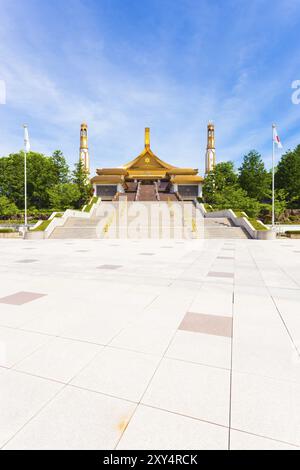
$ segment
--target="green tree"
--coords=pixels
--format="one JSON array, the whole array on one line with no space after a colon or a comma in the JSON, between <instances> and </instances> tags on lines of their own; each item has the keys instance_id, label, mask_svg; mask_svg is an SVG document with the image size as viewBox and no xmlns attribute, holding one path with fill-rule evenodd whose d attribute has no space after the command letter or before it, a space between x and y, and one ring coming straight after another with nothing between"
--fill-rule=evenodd
<instances>
[{"instance_id":1,"label":"green tree","mask_svg":"<svg viewBox=\"0 0 300 470\"><path fill-rule=\"evenodd\" d=\"M12 154L7 157L0 158L0 195L5 196L11 201L15 203L19 209L20 208L24 207L24 155L18 154Z\"/></svg>"},{"instance_id":2,"label":"green tree","mask_svg":"<svg viewBox=\"0 0 300 470\"><path fill-rule=\"evenodd\" d=\"M28 194L28 205L33 206L40 209L49 207L50 202L49 200L48 189L52 187L56 182L56 176L51 159L41 154L31 152L28 155L27 172L28 184L27 188Z\"/></svg>"},{"instance_id":3,"label":"green tree","mask_svg":"<svg viewBox=\"0 0 300 470\"><path fill-rule=\"evenodd\" d=\"M257 217L260 211L260 203L256 199L248 197L247 192L237 186L233 187L228 187L224 190L214 194L214 209L220 210L225 209L230 209L234 210L245 211L249 217Z\"/></svg>"},{"instance_id":4,"label":"green tree","mask_svg":"<svg viewBox=\"0 0 300 470\"><path fill-rule=\"evenodd\" d=\"M73 183L63 183L54 186L48 190L48 193L50 201L50 206L57 209L61 210L65 210L69 208L75 208L80 198L80 192L77 185Z\"/></svg>"},{"instance_id":5,"label":"green tree","mask_svg":"<svg viewBox=\"0 0 300 470\"><path fill-rule=\"evenodd\" d=\"M58 183L64 184L69 182L70 178L70 172L69 167L63 154L60 150L55 150L50 158L53 164L53 167L54 175L56 179L56 184L60 184Z\"/></svg>"},{"instance_id":6,"label":"green tree","mask_svg":"<svg viewBox=\"0 0 300 470\"><path fill-rule=\"evenodd\" d=\"M39 209L44 209L48 208L50 203L49 199L48 190L49 189L60 182L60 175L54 160L42 154L33 152L29 152L27 156L27 181L28 207L35 207ZM0 158L0 195L5 195L10 200L16 204L19 209L24 208L24 153L20 152L15 154L11 154L7 157Z\"/></svg>"},{"instance_id":7,"label":"green tree","mask_svg":"<svg viewBox=\"0 0 300 470\"><path fill-rule=\"evenodd\" d=\"M285 216L284 215L287 205L286 200L287 196L285 191L281 189L277 189L275 192L275 217L277 221L283 219L281 218ZM259 218L265 223L271 224L272 220L272 204L261 204L261 210L260 208Z\"/></svg>"},{"instance_id":8,"label":"green tree","mask_svg":"<svg viewBox=\"0 0 300 470\"><path fill-rule=\"evenodd\" d=\"M5 196L0 196L0 216L9 217L17 214L18 210L17 206L12 202Z\"/></svg>"},{"instance_id":9,"label":"green tree","mask_svg":"<svg viewBox=\"0 0 300 470\"><path fill-rule=\"evenodd\" d=\"M267 171L265 167L264 163L260 154L254 150L251 150L248 154L244 156L243 162L239 170L239 174L238 181L241 188L246 191L247 195L260 201L270 197L271 184L271 180L270 175Z\"/></svg>"},{"instance_id":10,"label":"green tree","mask_svg":"<svg viewBox=\"0 0 300 470\"><path fill-rule=\"evenodd\" d=\"M214 170L209 173L204 182L203 189L203 195L206 203L214 203L214 195L228 187L232 187L236 185L237 181L237 176L235 172L233 162L221 162L215 166Z\"/></svg>"},{"instance_id":11,"label":"green tree","mask_svg":"<svg viewBox=\"0 0 300 470\"><path fill-rule=\"evenodd\" d=\"M85 170L83 162L80 160L76 165L75 163L75 168L73 172L73 183L76 184L79 191L80 196L77 202L75 207L80 208L86 204L87 204L89 200L93 194L93 190L92 186L89 182L88 176L88 172Z\"/></svg>"},{"instance_id":12,"label":"green tree","mask_svg":"<svg viewBox=\"0 0 300 470\"><path fill-rule=\"evenodd\" d=\"M287 202L290 207L300 207L300 144L293 151L289 151L283 155L277 166L275 177L275 185L277 189L281 189L285 191L287 195Z\"/></svg>"}]
</instances>

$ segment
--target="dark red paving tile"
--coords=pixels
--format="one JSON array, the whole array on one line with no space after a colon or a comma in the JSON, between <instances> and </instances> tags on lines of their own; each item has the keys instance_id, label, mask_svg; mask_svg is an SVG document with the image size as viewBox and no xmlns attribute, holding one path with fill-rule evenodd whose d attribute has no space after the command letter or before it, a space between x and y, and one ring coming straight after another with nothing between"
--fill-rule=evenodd
<instances>
[{"instance_id":1,"label":"dark red paving tile","mask_svg":"<svg viewBox=\"0 0 300 470\"><path fill-rule=\"evenodd\" d=\"M185 316L180 326L179 325L179 330L187 331L212 335L228 337L232 337L232 318L223 316L200 314L196 313L188 312Z\"/></svg>"},{"instance_id":2,"label":"dark red paving tile","mask_svg":"<svg viewBox=\"0 0 300 470\"><path fill-rule=\"evenodd\" d=\"M33 301L43 297L47 295L48 294L42 294L30 292L18 292L16 293L6 297L0 298L0 303L4 304L15 305L22 305Z\"/></svg>"}]
</instances>

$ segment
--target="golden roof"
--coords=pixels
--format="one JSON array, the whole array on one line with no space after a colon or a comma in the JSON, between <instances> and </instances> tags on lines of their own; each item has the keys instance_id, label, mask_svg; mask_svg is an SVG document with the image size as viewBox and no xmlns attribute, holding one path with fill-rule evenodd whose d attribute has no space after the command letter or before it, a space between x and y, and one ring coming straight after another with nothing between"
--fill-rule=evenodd
<instances>
[{"instance_id":1,"label":"golden roof","mask_svg":"<svg viewBox=\"0 0 300 470\"><path fill-rule=\"evenodd\" d=\"M158 157L150 148L150 128L145 128L145 148L137 157L121 167L115 168L97 169L96 171L98 176L92 179L92 182L100 182L99 177L103 178L101 182L105 183L106 181L112 183L122 176L122 178L137 179L155 179L170 178L175 181L174 178L184 179L184 181L197 181L201 182L203 179L197 176L199 170L191 168L179 168L165 162Z\"/></svg>"},{"instance_id":2,"label":"golden roof","mask_svg":"<svg viewBox=\"0 0 300 470\"><path fill-rule=\"evenodd\" d=\"M190 183L198 184L202 182L203 182L203 178L201 176L195 175L176 175L171 177L170 182L176 184L185 184L183 183L192 184Z\"/></svg>"},{"instance_id":3,"label":"golden roof","mask_svg":"<svg viewBox=\"0 0 300 470\"><path fill-rule=\"evenodd\" d=\"M91 183L108 184L123 184L124 182L124 176L120 175L97 175L91 179Z\"/></svg>"}]
</instances>

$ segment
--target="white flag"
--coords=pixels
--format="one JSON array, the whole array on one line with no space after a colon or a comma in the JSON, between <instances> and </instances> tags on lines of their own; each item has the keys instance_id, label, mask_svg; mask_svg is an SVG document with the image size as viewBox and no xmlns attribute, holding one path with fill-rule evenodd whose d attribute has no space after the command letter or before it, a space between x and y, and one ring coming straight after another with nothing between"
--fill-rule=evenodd
<instances>
[{"instance_id":1,"label":"white flag","mask_svg":"<svg viewBox=\"0 0 300 470\"><path fill-rule=\"evenodd\" d=\"M276 126L273 126L273 142L276 143L278 148L281 149L283 148L282 144L277 132Z\"/></svg>"},{"instance_id":2,"label":"white flag","mask_svg":"<svg viewBox=\"0 0 300 470\"><path fill-rule=\"evenodd\" d=\"M24 147L27 153L28 152L30 151L30 146L29 135L27 126L24 126Z\"/></svg>"}]
</instances>

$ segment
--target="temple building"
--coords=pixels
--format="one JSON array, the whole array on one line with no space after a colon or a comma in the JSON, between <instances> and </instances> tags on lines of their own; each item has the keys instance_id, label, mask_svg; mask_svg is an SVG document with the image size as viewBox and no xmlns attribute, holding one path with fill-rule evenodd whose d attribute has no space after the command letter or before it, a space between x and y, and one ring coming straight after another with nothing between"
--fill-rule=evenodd
<instances>
[{"instance_id":1,"label":"temple building","mask_svg":"<svg viewBox=\"0 0 300 470\"><path fill-rule=\"evenodd\" d=\"M192 200L202 195L202 185L204 180L198 173L198 169L177 167L163 161L151 150L150 143L150 128L145 128L145 141L144 150L136 158L120 167L112 168L102 168L96 170L97 175L91 179L94 189L94 194L105 200L118 200L121 194L125 194L128 200L135 201ZM215 165L214 130L213 124L209 122L208 129L208 138L206 164L206 172L211 171Z\"/></svg>"}]
</instances>

